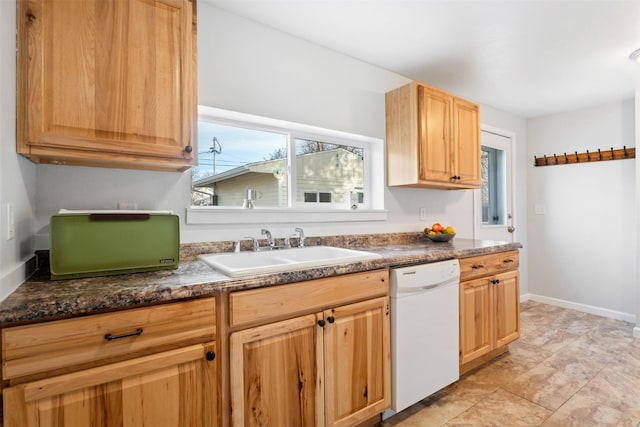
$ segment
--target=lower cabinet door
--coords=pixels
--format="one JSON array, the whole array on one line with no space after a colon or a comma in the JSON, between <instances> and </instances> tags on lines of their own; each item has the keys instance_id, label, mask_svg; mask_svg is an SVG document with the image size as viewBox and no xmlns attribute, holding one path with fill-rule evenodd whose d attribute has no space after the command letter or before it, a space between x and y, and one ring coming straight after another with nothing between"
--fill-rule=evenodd
<instances>
[{"instance_id":1,"label":"lower cabinet door","mask_svg":"<svg viewBox=\"0 0 640 427\"><path fill-rule=\"evenodd\" d=\"M326 426L353 426L365 421L388 408L391 400L390 375L390 309L388 297L383 297L324 311L324 318L326 322L324 329L325 389Z\"/></svg>"},{"instance_id":2,"label":"lower cabinet door","mask_svg":"<svg viewBox=\"0 0 640 427\"><path fill-rule=\"evenodd\" d=\"M322 334L318 323L321 319L316 313L244 330L230 334L231 392L232 420L233 426L315 426L324 424L324 417L322 381Z\"/></svg>"},{"instance_id":3,"label":"lower cabinet door","mask_svg":"<svg viewBox=\"0 0 640 427\"><path fill-rule=\"evenodd\" d=\"M492 351L493 342L491 334L492 325L491 310L491 285L489 279L482 278L473 280L462 282L460 292L460 364L464 364Z\"/></svg>"},{"instance_id":4,"label":"lower cabinet door","mask_svg":"<svg viewBox=\"0 0 640 427\"><path fill-rule=\"evenodd\" d=\"M495 304L494 305L495 332L496 348L505 345L519 338L520 331L519 312L519 275L517 270L495 275L495 284L493 290Z\"/></svg>"},{"instance_id":5,"label":"lower cabinet door","mask_svg":"<svg viewBox=\"0 0 640 427\"><path fill-rule=\"evenodd\" d=\"M217 411L216 380L215 343L196 345L73 373L13 386L4 390L4 427L182 427L186 426L207 427L218 425Z\"/></svg>"}]
</instances>

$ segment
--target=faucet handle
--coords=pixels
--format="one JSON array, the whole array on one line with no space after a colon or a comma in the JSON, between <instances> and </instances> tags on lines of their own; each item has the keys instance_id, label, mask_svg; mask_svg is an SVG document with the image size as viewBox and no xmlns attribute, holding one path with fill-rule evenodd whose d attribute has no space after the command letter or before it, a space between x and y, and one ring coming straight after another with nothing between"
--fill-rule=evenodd
<instances>
[{"instance_id":1,"label":"faucet handle","mask_svg":"<svg viewBox=\"0 0 640 427\"><path fill-rule=\"evenodd\" d=\"M305 237L303 229L300 227L295 227L295 232L299 233L299 242L298 247L304 247L304 243Z\"/></svg>"},{"instance_id":2,"label":"faucet handle","mask_svg":"<svg viewBox=\"0 0 640 427\"><path fill-rule=\"evenodd\" d=\"M262 230L261 228L261 233L262 235L266 235L269 245L272 249L275 245L275 243L273 238L272 235L269 230L263 228Z\"/></svg>"},{"instance_id":3,"label":"faucet handle","mask_svg":"<svg viewBox=\"0 0 640 427\"><path fill-rule=\"evenodd\" d=\"M246 239L250 239L252 242L252 250L257 252L259 249L259 244L258 239L255 238L250 236L247 236Z\"/></svg>"}]
</instances>

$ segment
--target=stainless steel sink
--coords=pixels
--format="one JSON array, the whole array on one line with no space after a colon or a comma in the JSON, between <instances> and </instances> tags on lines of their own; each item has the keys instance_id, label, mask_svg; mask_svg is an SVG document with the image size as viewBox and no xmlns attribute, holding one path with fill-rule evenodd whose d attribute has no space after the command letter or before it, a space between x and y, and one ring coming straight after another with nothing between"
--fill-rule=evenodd
<instances>
[{"instance_id":1,"label":"stainless steel sink","mask_svg":"<svg viewBox=\"0 0 640 427\"><path fill-rule=\"evenodd\" d=\"M297 269L343 264L381 258L380 254L363 251L327 246L310 246L302 248L283 249L267 251L214 254L207 254L199 255L198 258L217 270L231 277L240 277L258 274L297 270Z\"/></svg>"}]
</instances>

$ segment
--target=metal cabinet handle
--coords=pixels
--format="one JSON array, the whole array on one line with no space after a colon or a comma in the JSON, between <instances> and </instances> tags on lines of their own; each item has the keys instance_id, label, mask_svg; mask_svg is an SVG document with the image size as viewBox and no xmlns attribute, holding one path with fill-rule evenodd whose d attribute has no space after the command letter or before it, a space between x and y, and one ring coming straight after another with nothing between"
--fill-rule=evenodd
<instances>
[{"instance_id":1,"label":"metal cabinet handle","mask_svg":"<svg viewBox=\"0 0 640 427\"><path fill-rule=\"evenodd\" d=\"M141 335L143 333L143 329L141 328L137 328L136 331L131 333L119 335L113 335L110 333L105 334L104 337L105 340L110 341L123 338L137 336Z\"/></svg>"},{"instance_id":2,"label":"metal cabinet handle","mask_svg":"<svg viewBox=\"0 0 640 427\"><path fill-rule=\"evenodd\" d=\"M335 317L333 316L329 316L327 319L328 322L332 324L335 322Z\"/></svg>"},{"instance_id":3,"label":"metal cabinet handle","mask_svg":"<svg viewBox=\"0 0 640 427\"><path fill-rule=\"evenodd\" d=\"M474 269L478 269L485 268L485 265L484 264L480 264L478 265L474 265L470 268Z\"/></svg>"},{"instance_id":4,"label":"metal cabinet handle","mask_svg":"<svg viewBox=\"0 0 640 427\"><path fill-rule=\"evenodd\" d=\"M317 322L320 327L324 327L326 323L325 324L325 320L321 319L319 320L317 321L319 322Z\"/></svg>"},{"instance_id":5,"label":"metal cabinet handle","mask_svg":"<svg viewBox=\"0 0 640 427\"><path fill-rule=\"evenodd\" d=\"M215 352L211 351L210 351L206 353L206 360L211 361L213 361L214 360L216 356Z\"/></svg>"},{"instance_id":6,"label":"metal cabinet handle","mask_svg":"<svg viewBox=\"0 0 640 427\"><path fill-rule=\"evenodd\" d=\"M512 263L515 261L511 259L506 259L502 261L504 262L502 263Z\"/></svg>"}]
</instances>

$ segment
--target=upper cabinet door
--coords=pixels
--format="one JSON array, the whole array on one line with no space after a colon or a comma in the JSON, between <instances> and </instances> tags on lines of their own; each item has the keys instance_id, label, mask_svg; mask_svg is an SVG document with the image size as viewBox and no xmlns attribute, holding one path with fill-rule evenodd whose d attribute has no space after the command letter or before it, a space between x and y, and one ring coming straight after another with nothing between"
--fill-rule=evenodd
<instances>
[{"instance_id":1,"label":"upper cabinet door","mask_svg":"<svg viewBox=\"0 0 640 427\"><path fill-rule=\"evenodd\" d=\"M453 116L454 141L454 167L455 175L459 178L457 183L472 187L479 188L481 181L480 161L481 159L481 146L479 138L480 134L479 115L479 109L478 105L472 103L455 97L453 104L454 113Z\"/></svg>"},{"instance_id":2,"label":"upper cabinet door","mask_svg":"<svg viewBox=\"0 0 640 427\"><path fill-rule=\"evenodd\" d=\"M18 130L17 151L37 162L166 170L184 170L196 163L195 127L196 117L196 10L193 0L18 0Z\"/></svg>"},{"instance_id":3,"label":"upper cabinet door","mask_svg":"<svg viewBox=\"0 0 640 427\"><path fill-rule=\"evenodd\" d=\"M429 181L450 182L452 177L451 168L452 164L451 133L452 96L445 93L422 86L418 86L418 94L419 140L418 144L419 158L419 181Z\"/></svg>"}]
</instances>

